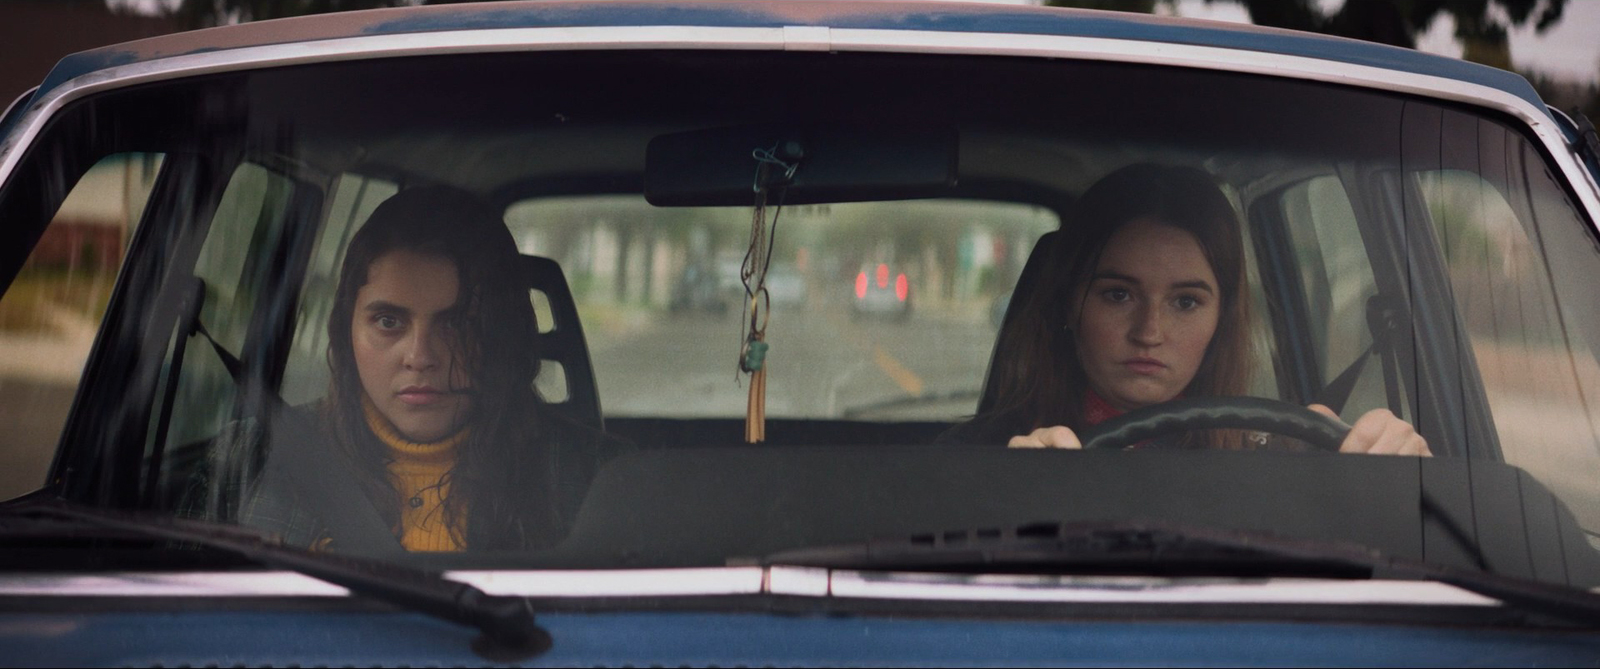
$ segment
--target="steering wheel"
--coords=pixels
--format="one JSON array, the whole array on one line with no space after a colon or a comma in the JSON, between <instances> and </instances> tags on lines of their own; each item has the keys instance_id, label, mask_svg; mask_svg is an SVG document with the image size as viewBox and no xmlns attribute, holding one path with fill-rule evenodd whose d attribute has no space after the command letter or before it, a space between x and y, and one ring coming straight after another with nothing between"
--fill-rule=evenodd
<instances>
[{"instance_id":1,"label":"steering wheel","mask_svg":"<svg viewBox=\"0 0 1600 669\"><path fill-rule=\"evenodd\" d=\"M1175 400L1134 410L1088 429L1079 435L1084 449L1115 449L1172 433L1212 429L1236 429L1260 431L1294 438L1305 442L1319 450L1337 452L1351 427L1304 407L1281 401L1254 397L1208 397Z\"/></svg>"}]
</instances>

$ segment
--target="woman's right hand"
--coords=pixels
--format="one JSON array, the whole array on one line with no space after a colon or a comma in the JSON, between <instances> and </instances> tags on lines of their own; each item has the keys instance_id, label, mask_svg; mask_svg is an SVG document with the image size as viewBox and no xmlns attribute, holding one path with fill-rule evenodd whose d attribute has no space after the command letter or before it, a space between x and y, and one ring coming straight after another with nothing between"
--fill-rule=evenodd
<instances>
[{"instance_id":1,"label":"woman's right hand","mask_svg":"<svg viewBox=\"0 0 1600 669\"><path fill-rule=\"evenodd\" d=\"M1047 448L1082 449L1082 444L1077 435L1069 428L1060 425L1036 429L1028 435L1013 436L1008 443L1008 448Z\"/></svg>"}]
</instances>

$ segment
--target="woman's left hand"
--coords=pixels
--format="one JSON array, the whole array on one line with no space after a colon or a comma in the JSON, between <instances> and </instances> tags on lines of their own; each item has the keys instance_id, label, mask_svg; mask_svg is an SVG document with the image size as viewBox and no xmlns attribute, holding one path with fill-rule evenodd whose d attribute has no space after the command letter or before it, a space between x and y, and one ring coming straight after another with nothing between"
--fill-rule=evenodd
<instances>
[{"instance_id":1,"label":"woman's left hand","mask_svg":"<svg viewBox=\"0 0 1600 669\"><path fill-rule=\"evenodd\" d=\"M1396 416L1387 409L1376 409L1368 412L1358 419L1341 445L1339 453L1352 453L1402 455L1428 457L1433 456L1425 439L1418 434L1412 425ZM1339 416L1328 407L1318 404L1308 405L1311 410L1337 420Z\"/></svg>"}]
</instances>

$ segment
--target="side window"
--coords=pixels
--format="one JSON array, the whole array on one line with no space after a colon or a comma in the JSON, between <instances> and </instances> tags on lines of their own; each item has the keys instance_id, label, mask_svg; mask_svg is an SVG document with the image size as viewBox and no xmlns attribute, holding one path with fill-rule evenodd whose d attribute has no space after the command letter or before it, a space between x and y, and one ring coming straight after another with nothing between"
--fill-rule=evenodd
<instances>
[{"instance_id":1,"label":"side window","mask_svg":"<svg viewBox=\"0 0 1600 669\"><path fill-rule=\"evenodd\" d=\"M0 300L0 425L6 426L0 437L0 499L9 499L43 485L89 353L105 311L127 247L151 193L163 157L159 154L121 153L101 159L78 180Z\"/></svg>"},{"instance_id":2,"label":"side window","mask_svg":"<svg viewBox=\"0 0 1600 669\"><path fill-rule=\"evenodd\" d=\"M1460 321L1483 383L1505 460L1528 471L1564 499L1591 534L1600 529L1600 503L1594 502L1594 483L1600 480L1600 405L1600 366L1594 349L1600 338L1592 328L1592 289L1574 285L1563 291L1562 280L1584 284L1600 274L1600 258L1589 230L1547 175L1540 156L1520 138L1483 122L1481 151L1486 157L1479 170L1445 169L1420 172L1413 175L1442 248Z\"/></svg>"},{"instance_id":3,"label":"side window","mask_svg":"<svg viewBox=\"0 0 1600 669\"><path fill-rule=\"evenodd\" d=\"M166 364L168 376L160 381L172 398L168 424L162 426L163 411L152 412L151 440L160 440L165 480L183 480L204 448L183 448L212 438L231 417L238 389L230 367L243 348L263 285L272 271L268 250L277 244L293 192L293 181L258 165L244 162L231 175L196 261L193 275L204 289L196 322L176 337Z\"/></svg>"},{"instance_id":4,"label":"side window","mask_svg":"<svg viewBox=\"0 0 1600 669\"><path fill-rule=\"evenodd\" d=\"M325 396L328 387L327 346L327 325L339 271L345 250L354 234L366 221L376 207L399 190L392 182L346 172L335 181L327 211L327 219L318 236L303 285L295 334L280 393L285 402L291 405L302 404Z\"/></svg>"},{"instance_id":5,"label":"side window","mask_svg":"<svg viewBox=\"0 0 1600 669\"><path fill-rule=\"evenodd\" d=\"M1336 383L1343 375L1350 384L1341 416L1350 423L1374 408L1389 408L1404 416L1406 404L1398 377L1391 384L1385 379L1383 354L1373 348L1372 326L1379 292L1351 200L1339 177L1332 174L1310 178L1281 191L1277 202L1296 264L1314 363L1325 387ZM1313 399L1328 400L1326 389L1323 396Z\"/></svg>"},{"instance_id":6,"label":"side window","mask_svg":"<svg viewBox=\"0 0 1600 669\"><path fill-rule=\"evenodd\" d=\"M276 226L287 210L291 193L291 181L256 164L244 163L237 168L229 181L196 262L194 275L205 283L206 295L200 314L201 321L210 333L225 347L235 352L242 346L252 308L257 299L267 254L259 251L277 234Z\"/></svg>"}]
</instances>

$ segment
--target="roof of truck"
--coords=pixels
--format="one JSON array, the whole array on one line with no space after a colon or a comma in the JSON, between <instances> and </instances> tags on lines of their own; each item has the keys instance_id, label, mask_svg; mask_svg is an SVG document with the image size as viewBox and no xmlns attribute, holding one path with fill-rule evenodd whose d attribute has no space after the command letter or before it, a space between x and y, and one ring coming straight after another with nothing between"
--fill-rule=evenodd
<instances>
[{"instance_id":1,"label":"roof of truck","mask_svg":"<svg viewBox=\"0 0 1600 669\"><path fill-rule=\"evenodd\" d=\"M688 1L620 0L533 0L522 2L453 4L332 13L197 30L119 44L74 54L62 60L38 90L42 94L73 78L107 68L178 56L260 46L356 37L395 36L428 32L529 28L679 26L776 28L790 26L1086 37L1226 48L1296 56L1443 77L1500 89L1545 108L1531 85L1518 74L1447 57L1352 39L1230 23L1119 12L974 3L705 0Z\"/></svg>"}]
</instances>

